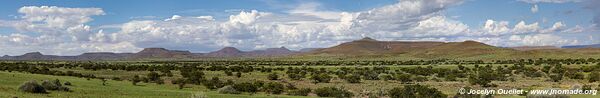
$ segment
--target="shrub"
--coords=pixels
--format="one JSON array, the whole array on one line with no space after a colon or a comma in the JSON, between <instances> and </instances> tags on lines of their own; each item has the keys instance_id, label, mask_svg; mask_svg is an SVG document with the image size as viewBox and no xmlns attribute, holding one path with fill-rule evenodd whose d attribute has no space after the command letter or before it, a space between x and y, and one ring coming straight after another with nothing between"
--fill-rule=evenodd
<instances>
[{"instance_id":1,"label":"shrub","mask_svg":"<svg viewBox=\"0 0 600 98\"><path fill-rule=\"evenodd\" d=\"M547 76L552 80L550 81L556 82L560 82L558 81L562 80L563 75L559 74L552 73Z\"/></svg>"},{"instance_id":2,"label":"shrub","mask_svg":"<svg viewBox=\"0 0 600 98\"><path fill-rule=\"evenodd\" d=\"M361 79L360 75L354 74L350 74L344 77L344 78L347 82L352 83L360 83Z\"/></svg>"},{"instance_id":3,"label":"shrub","mask_svg":"<svg viewBox=\"0 0 600 98\"><path fill-rule=\"evenodd\" d=\"M271 80L278 80L279 76L278 77L277 73L273 72L273 73L268 74L268 79Z\"/></svg>"},{"instance_id":4,"label":"shrub","mask_svg":"<svg viewBox=\"0 0 600 98\"><path fill-rule=\"evenodd\" d=\"M571 79L584 79L585 78L585 74L582 72L570 72L570 71L566 73L565 76Z\"/></svg>"},{"instance_id":5,"label":"shrub","mask_svg":"<svg viewBox=\"0 0 600 98\"><path fill-rule=\"evenodd\" d=\"M353 96L354 95L350 92L349 91L338 88L332 87L325 87L321 88L315 89L315 94L316 94L320 97L328 97L345 98L349 98Z\"/></svg>"},{"instance_id":6,"label":"shrub","mask_svg":"<svg viewBox=\"0 0 600 98\"><path fill-rule=\"evenodd\" d=\"M218 89L217 92L223 94L238 94L242 93L240 92L233 87L234 86L229 85L228 86L224 86L224 87Z\"/></svg>"},{"instance_id":7,"label":"shrub","mask_svg":"<svg viewBox=\"0 0 600 98\"><path fill-rule=\"evenodd\" d=\"M112 80L117 81L121 81L122 79L118 77L112 77Z\"/></svg>"},{"instance_id":8,"label":"shrub","mask_svg":"<svg viewBox=\"0 0 600 98\"><path fill-rule=\"evenodd\" d=\"M231 71L227 70L223 72L228 76L233 76L233 73Z\"/></svg>"},{"instance_id":9,"label":"shrub","mask_svg":"<svg viewBox=\"0 0 600 98\"><path fill-rule=\"evenodd\" d=\"M308 95L312 90L309 88L301 88L303 89L290 90L288 93L288 95L301 96L308 96Z\"/></svg>"},{"instance_id":10,"label":"shrub","mask_svg":"<svg viewBox=\"0 0 600 98\"><path fill-rule=\"evenodd\" d=\"M310 78L312 79L314 83L328 83L331 79L332 77L330 75L326 74L315 74Z\"/></svg>"},{"instance_id":11,"label":"shrub","mask_svg":"<svg viewBox=\"0 0 600 98\"><path fill-rule=\"evenodd\" d=\"M292 80L299 80L304 77L303 75L295 73L290 73L286 75Z\"/></svg>"},{"instance_id":12,"label":"shrub","mask_svg":"<svg viewBox=\"0 0 600 98\"><path fill-rule=\"evenodd\" d=\"M45 80L41 83L42 87L43 87L47 90L58 90L60 86L50 82L51 81Z\"/></svg>"},{"instance_id":13,"label":"shrub","mask_svg":"<svg viewBox=\"0 0 600 98\"><path fill-rule=\"evenodd\" d=\"M398 87L392 89L388 91L388 93L389 97L394 98L445 98L448 96L439 91L435 88L430 88L426 86L418 85L407 85L403 87L402 88Z\"/></svg>"},{"instance_id":14,"label":"shrub","mask_svg":"<svg viewBox=\"0 0 600 98\"><path fill-rule=\"evenodd\" d=\"M588 76L589 82L593 82L600 81L600 72L590 72L592 73Z\"/></svg>"},{"instance_id":15,"label":"shrub","mask_svg":"<svg viewBox=\"0 0 600 98\"><path fill-rule=\"evenodd\" d=\"M263 86L263 90L268 93L275 94L280 94L282 93L284 89L284 85L280 83L274 82L270 82L268 83Z\"/></svg>"},{"instance_id":16,"label":"shrub","mask_svg":"<svg viewBox=\"0 0 600 98\"><path fill-rule=\"evenodd\" d=\"M135 75L134 78L131 79L131 81L133 85L137 85L137 83L138 83L143 80L137 75Z\"/></svg>"},{"instance_id":17,"label":"shrub","mask_svg":"<svg viewBox=\"0 0 600 98\"><path fill-rule=\"evenodd\" d=\"M259 87L257 87L252 83L246 82L242 82L244 83L238 83L233 85L233 89L234 88L239 91L244 92L249 92L253 93L257 92L258 88Z\"/></svg>"},{"instance_id":18,"label":"shrub","mask_svg":"<svg viewBox=\"0 0 600 98\"><path fill-rule=\"evenodd\" d=\"M385 81L389 80L393 80L393 77L389 74L382 73L378 75L379 78Z\"/></svg>"},{"instance_id":19,"label":"shrub","mask_svg":"<svg viewBox=\"0 0 600 98\"><path fill-rule=\"evenodd\" d=\"M24 83L19 87L19 91L21 91L31 93L47 93L45 88L41 85L39 84L34 80L30 81Z\"/></svg>"},{"instance_id":20,"label":"shrub","mask_svg":"<svg viewBox=\"0 0 600 98\"><path fill-rule=\"evenodd\" d=\"M415 76L415 78L414 76L412 80L419 82L427 81L429 79L427 77L423 76Z\"/></svg>"},{"instance_id":21,"label":"shrub","mask_svg":"<svg viewBox=\"0 0 600 98\"><path fill-rule=\"evenodd\" d=\"M72 83L67 81L67 82L64 83L64 85L71 86L72 84Z\"/></svg>"},{"instance_id":22,"label":"shrub","mask_svg":"<svg viewBox=\"0 0 600 98\"><path fill-rule=\"evenodd\" d=\"M204 82L202 84L206 87L210 89L215 89L220 88L224 86L222 82L218 77L212 77L212 79Z\"/></svg>"},{"instance_id":23,"label":"shrub","mask_svg":"<svg viewBox=\"0 0 600 98\"><path fill-rule=\"evenodd\" d=\"M397 74L395 77L397 78L395 79L403 83L407 83L412 82L412 75L408 74Z\"/></svg>"},{"instance_id":24,"label":"shrub","mask_svg":"<svg viewBox=\"0 0 600 98\"><path fill-rule=\"evenodd\" d=\"M242 75L242 73L241 72L237 72L236 75L236 77L240 78Z\"/></svg>"}]
</instances>

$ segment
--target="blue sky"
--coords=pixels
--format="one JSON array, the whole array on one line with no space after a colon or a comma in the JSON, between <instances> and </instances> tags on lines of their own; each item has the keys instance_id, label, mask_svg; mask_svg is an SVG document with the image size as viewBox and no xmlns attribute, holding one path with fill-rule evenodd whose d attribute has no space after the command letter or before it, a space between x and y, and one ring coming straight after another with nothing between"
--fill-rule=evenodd
<instances>
[{"instance_id":1,"label":"blue sky","mask_svg":"<svg viewBox=\"0 0 600 98\"><path fill-rule=\"evenodd\" d=\"M282 46L292 49L327 47L364 37L370 37L380 40L419 41L458 41L473 40L492 45L507 47L518 46L557 46L591 44L600 44L600 38L597 23L600 8L593 6L598 1L590 0L348 0L341 2L337 0L178 0L85 0L78 1L65 0L9 0L0 2L0 48L0 55L17 55L29 52L39 51L45 54L64 55L76 55L85 52L135 52L147 47L164 47L169 49L188 50L195 52L207 52L217 50L223 47L231 46L246 50L262 49Z\"/></svg>"}]
</instances>

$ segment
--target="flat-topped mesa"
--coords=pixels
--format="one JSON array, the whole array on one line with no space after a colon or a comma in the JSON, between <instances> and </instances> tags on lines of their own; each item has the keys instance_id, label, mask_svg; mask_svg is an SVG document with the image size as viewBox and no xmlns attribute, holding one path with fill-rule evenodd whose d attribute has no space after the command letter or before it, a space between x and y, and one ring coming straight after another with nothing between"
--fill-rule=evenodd
<instances>
[{"instance_id":1,"label":"flat-topped mesa","mask_svg":"<svg viewBox=\"0 0 600 98\"><path fill-rule=\"evenodd\" d=\"M192 53L188 51L170 50L163 48L146 48L141 51L132 55L133 58L163 58L180 57L187 57L193 55Z\"/></svg>"},{"instance_id":2,"label":"flat-topped mesa","mask_svg":"<svg viewBox=\"0 0 600 98\"><path fill-rule=\"evenodd\" d=\"M39 52L29 52L31 53L27 53L21 56L43 56L43 54Z\"/></svg>"}]
</instances>

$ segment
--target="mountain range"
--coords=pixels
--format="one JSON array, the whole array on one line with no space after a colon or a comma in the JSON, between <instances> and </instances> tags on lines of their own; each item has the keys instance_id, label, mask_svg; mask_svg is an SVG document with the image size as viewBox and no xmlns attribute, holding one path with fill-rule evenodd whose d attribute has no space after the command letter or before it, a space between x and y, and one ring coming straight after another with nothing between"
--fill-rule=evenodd
<instances>
[{"instance_id":1,"label":"mountain range","mask_svg":"<svg viewBox=\"0 0 600 98\"><path fill-rule=\"evenodd\" d=\"M592 45L580 45L566 46L560 47L563 48L600 48L600 44L594 44Z\"/></svg>"},{"instance_id":2,"label":"mountain range","mask_svg":"<svg viewBox=\"0 0 600 98\"><path fill-rule=\"evenodd\" d=\"M33 52L18 56L6 56L0 57L1 60L125 60L148 59L192 59L215 58L226 58L247 57L251 58L272 57L290 58L307 56L316 57L326 57L330 56L343 57L359 57L363 56L376 57L398 57L402 58L445 59L467 58L480 59L505 59L528 58L569 58L573 57L582 58L587 58L591 57L596 58L600 57L600 48L593 48L597 45L561 48L550 46L532 46L510 47L498 47L474 41L454 42L418 41L380 41L367 37L365 38L344 43L328 48L308 48L297 51L290 50L284 47L276 48L269 48L262 50L242 51L234 47L225 47L216 51L205 53L193 53L189 51L177 50L170 50L163 48L146 48L136 53L123 53L101 52L84 53L76 56L66 56L44 55L39 52Z\"/></svg>"}]
</instances>

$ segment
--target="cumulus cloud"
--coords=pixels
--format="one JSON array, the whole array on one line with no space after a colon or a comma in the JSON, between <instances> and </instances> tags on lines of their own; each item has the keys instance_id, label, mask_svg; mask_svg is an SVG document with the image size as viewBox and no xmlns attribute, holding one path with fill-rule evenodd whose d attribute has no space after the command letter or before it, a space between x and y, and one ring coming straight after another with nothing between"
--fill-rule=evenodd
<instances>
[{"instance_id":1,"label":"cumulus cloud","mask_svg":"<svg viewBox=\"0 0 600 98\"><path fill-rule=\"evenodd\" d=\"M461 4L463 0L403 0L396 3L363 11L351 12L327 11L321 10L321 4L314 2L302 4L284 13L273 13L254 10L241 10L225 19L215 18L211 16L185 16L175 15L165 19L133 20L125 23L106 26L93 27L85 24L93 20L90 16L105 15L101 8L92 8L36 7L24 7L18 11L25 15L18 20L0 20L0 26L16 28L19 32L8 35L0 35L0 46L9 48L1 48L0 51L10 51L3 54L21 54L26 52L39 51L46 54L73 55L93 51L124 52L135 52L148 47L163 47L171 49L188 50L195 52L204 52L213 51L226 46L232 46L245 50L260 49L283 46L293 49L320 47L327 47L364 37L371 37L382 40L456 41L473 40L479 41L494 45L506 46L525 45L561 45L577 43L577 41L553 34L564 32L584 32L586 27L578 27L569 28L561 22L557 22L550 26L541 26L536 22L530 22L520 21L512 25L508 21L488 20L481 26L475 26L471 27L461 22L447 17L442 13L449 7ZM39 32L39 36L30 35L25 32ZM111 28L116 30L102 30ZM60 12L64 10L69 12Z\"/></svg>"},{"instance_id":2,"label":"cumulus cloud","mask_svg":"<svg viewBox=\"0 0 600 98\"><path fill-rule=\"evenodd\" d=\"M83 52L104 51L126 52L130 52L134 50L139 50L139 48L134 47L126 42L113 43L98 39L97 37L104 36L104 33L93 30L92 27L85 24L93 20L92 16L105 15L104 11L99 8L71 8L51 6L24 6L17 11L24 15L14 20L0 20L0 27L7 27L12 28L17 31L9 35L0 35L0 47L2 47L2 54L16 55L29 52L39 51L46 54L65 55L72 55L79 54Z\"/></svg>"},{"instance_id":3,"label":"cumulus cloud","mask_svg":"<svg viewBox=\"0 0 600 98\"><path fill-rule=\"evenodd\" d=\"M577 44L578 42L578 40L570 39L566 39L556 35L548 34L536 34L532 35L514 35L509 38L510 41L512 41L514 46L522 45L526 45L545 46L558 46L568 44Z\"/></svg>"},{"instance_id":4,"label":"cumulus cloud","mask_svg":"<svg viewBox=\"0 0 600 98\"><path fill-rule=\"evenodd\" d=\"M537 13L539 9L538 10L538 5L536 4L534 4L531 9L532 14L533 13Z\"/></svg>"}]
</instances>

